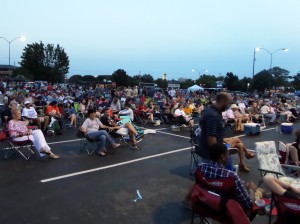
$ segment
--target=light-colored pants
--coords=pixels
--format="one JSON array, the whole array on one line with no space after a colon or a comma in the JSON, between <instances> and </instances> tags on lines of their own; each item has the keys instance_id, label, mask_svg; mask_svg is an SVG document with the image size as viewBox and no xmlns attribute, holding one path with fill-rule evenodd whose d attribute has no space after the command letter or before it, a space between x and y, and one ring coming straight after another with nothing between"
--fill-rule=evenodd
<instances>
[{"instance_id":1,"label":"light-colored pants","mask_svg":"<svg viewBox=\"0 0 300 224\"><path fill-rule=\"evenodd\" d=\"M41 130L39 129L37 129L32 131L32 135L19 137L14 138L13 141L24 141L28 140L28 139L32 141L34 146L38 152L43 149L47 150L51 150L51 149L46 142L45 138Z\"/></svg>"}]
</instances>

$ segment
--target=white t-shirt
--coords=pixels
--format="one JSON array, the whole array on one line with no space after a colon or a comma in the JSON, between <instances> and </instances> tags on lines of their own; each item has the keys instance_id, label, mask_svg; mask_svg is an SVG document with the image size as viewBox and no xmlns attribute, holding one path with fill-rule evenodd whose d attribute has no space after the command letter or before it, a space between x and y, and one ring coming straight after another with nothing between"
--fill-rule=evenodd
<instances>
[{"instance_id":1,"label":"white t-shirt","mask_svg":"<svg viewBox=\"0 0 300 224\"><path fill-rule=\"evenodd\" d=\"M29 109L25 107L26 108L23 108L22 112L22 116L28 117L31 118L37 118L37 114L36 110L32 107L29 108Z\"/></svg>"},{"instance_id":2,"label":"white t-shirt","mask_svg":"<svg viewBox=\"0 0 300 224\"><path fill-rule=\"evenodd\" d=\"M132 110L133 109L128 108L130 109L125 109L120 111L119 114L120 115L126 115L130 116L130 118L133 122L134 118L134 114Z\"/></svg>"},{"instance_id":3,"label":"white t-shirt","mask_svg":"<svg viewBox=\"0 0 300 224\"><path fill-rule=\"evenodd\" d=\"M100 127L100 125L102 125L101 121L97 118L94 118L94 120L92 120L89 118L87 118L82 125L82 127L87 129L87 133L92 132L98 131Z\"/></svg>"},{"instance_id":4,"label":"white t-shirt","mask_svg":"<svg viewBox=\"0 0 300 224\"><path fill-rule=\"evenodd\" d=\"M187 116L183 110L177 109L176 109L174 113L175 118L176 117L180 116L187 117Z\"/></svg>"},{"instance_id":5,"label":"white t-shirt","mask_svg":"<svg viewBox=\"0 0 300 224\"><path fill-rule=\"evenodd\" d=\"M260 112L263 114L267 114L271 112L270 108L269 107L265 105L265 106L262 107Z\"/></svg>"}]
</instances>

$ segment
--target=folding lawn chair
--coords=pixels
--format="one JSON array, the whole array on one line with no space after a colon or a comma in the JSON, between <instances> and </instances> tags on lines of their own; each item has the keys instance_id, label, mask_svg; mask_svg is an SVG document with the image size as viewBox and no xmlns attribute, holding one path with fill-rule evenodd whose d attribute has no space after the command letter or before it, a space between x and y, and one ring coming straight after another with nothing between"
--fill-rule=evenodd
<instances>
[{"instance_id":1,"label":"folding lawn chair","mask_svg":"<svg viewBox=\"0 0 300 224\"><path fill-rule=\"evenodd\" d=\"M287 183L291 184L297 182L297 179L290 176L285 171L285 169L292 169L298 171L300 170L300 167L291 165L284 164L280 164L279 157L277 153L276 146L274 141L265 141L263 142L256 142L255 144L255 148L256 154L259 164L259 169L261 176L262 177L267 175L271 175ZM262 179L261 179L258 185L259 186L261 185L262 181Z\"/></svg>"},{"instance_id":2,"label":"folding lawn chair","mask_svg":"<svg viewBox=\"0 0 300 224\"><path fill-rule=\"evenodd\" d=\"M98 146L97 141L93 138L88 137L88 135L84 135L84 134L85 133L80 130L78 130L76 136L81 139L80 144L81 145L80 150L82 153L84 150L86 151L88 155L92 155L97 148Z\"/></svg>"},{"instance_id":3,"label":"folding lawn chair","mask_svg":"<svg viewBox=\"0 0 300 224\"><path fill-rule=\"evenodd\" d=\"M29 160L31 155L35 155L34 148L32 141L28 139L29 140L19 141L15 141L12 139L8 138L7 141L9 145L13 151L14 152L20 155L26 160Z\"/></svg>"},{"instance_id":4,"label":"folding lawn chair","mask_svg":"<svg viewBox=\"0 0 300 224\"><path fill-rule=\"evenodd\" d=\"M274 203L277 210L277 218L274 224L296 224L300 223L300 199L294 198L289 198L285 196L279 195L272 193L272 197L270 210L271 212L273 208ZM271 224L272 215L270 211L269 217L269 224Z\"/></svg>"},{"instance_id":5,"label":"folding lawn chair","mask_svg":"<svg viewBox=\"0 0 300 224\"><path fill-rule=\"evenodd\" d=\"M209 219L222 223L233 224L249 224L250 220L249 219L244 212L240 204L236 201L235 196L235 183L234 178L229 177L227 178L220 178L216 179L210 178L206 178L202 172L197 168L195 175L196 179L196 183L193 188L191 198L193 206L192 207L192 223L194 223L194 218L198 216L200 220L200 224L207 223L211 223Z\"/></svg>"}]
</instances>

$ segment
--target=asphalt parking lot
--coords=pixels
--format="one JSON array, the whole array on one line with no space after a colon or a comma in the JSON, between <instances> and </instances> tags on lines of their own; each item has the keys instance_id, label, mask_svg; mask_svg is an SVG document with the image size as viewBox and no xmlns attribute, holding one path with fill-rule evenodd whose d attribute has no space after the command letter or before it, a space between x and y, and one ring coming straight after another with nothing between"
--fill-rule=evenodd
<instances>
[{"instance_id":1,"label":"asphalt parking lot","mask_svg":"<svg viewBox=\"0 0 300 224\"><path fill-rule=\"evenodd\" d=\"M103 158L96 155L88 156L86 152L80 152L81 145L79 139L75 138L76 131L72 129L67 129L62 136L46 137L53 151L61 156L60 160L41 159L33 157L28 162L16 154L7 160L3 159L4 151L1 152L0 169L0 190L1 203L0 223L50 223L158 223L190 223L191 212L182 206L181 202L194 180L189 173L190 156L189 129L173 132L167 126L154 127L159 131L154 135L146 135L141 143L142 150L132 150L124 145L116 150L110 148L108 156ZM294 136L285 134L277 133L274 126L268 126L259 136L239 136L248 148L253 149L254 142L269 140L289 142L294 141ZM260 177L257 169L258 165L256 159L246 161L251 170L250 174L238 173L246 182L250 180L258 183ZM267 223L265 216L258 216L253 223ZM140 192L143 199L133 202L137 197L136 189ZM300 125L296 123L294 129L299 128ZM234 161L237 161L237 156L234 156ZM1 148L5 147L2 142Z\"/></svg>"}]
</instances>

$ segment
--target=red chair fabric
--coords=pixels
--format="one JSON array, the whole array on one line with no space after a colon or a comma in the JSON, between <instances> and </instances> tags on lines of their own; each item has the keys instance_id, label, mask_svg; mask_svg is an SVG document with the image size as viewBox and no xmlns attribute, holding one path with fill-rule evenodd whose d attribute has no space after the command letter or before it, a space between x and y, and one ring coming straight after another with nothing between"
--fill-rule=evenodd
<instances>
[{"instance_id":1,"label":"red chair fabric","mask_svg":"<svg viewBox=\"0 0 300 224\"><path fill-rule=\"evenodd\" d=\"M299 224L300 222L300 199L294 198L288 198L284 196L278 195L273 193L273 199L275 203L275 205L277 209L278 215L275 224L290 224L295 223Z\"/></svg>"},{"instance_id":2,"label":"red chair fabric","mask_svg":"<svg viewBox=\"0 0 300 224\"><path fill-rule=\"evenodd\" d=\"M206 178L202 172L197 169L195 175L196 179L196 183L193 188L191 198L193 205L193 212L201 217L208 217L218 222L229 224L246 224L250 223L250 222L243 209L239 203L235 199L234 189L235 185L234 178L222 178L216 179L210 178ZM210 192L211 191L216 192L220 194L220 195Z\"/></svg>"}]
</instances>

